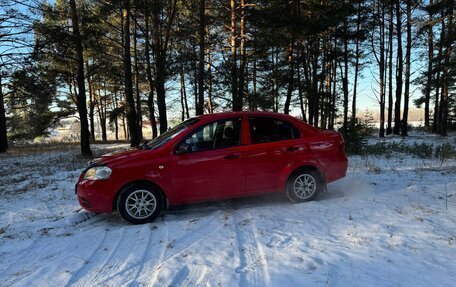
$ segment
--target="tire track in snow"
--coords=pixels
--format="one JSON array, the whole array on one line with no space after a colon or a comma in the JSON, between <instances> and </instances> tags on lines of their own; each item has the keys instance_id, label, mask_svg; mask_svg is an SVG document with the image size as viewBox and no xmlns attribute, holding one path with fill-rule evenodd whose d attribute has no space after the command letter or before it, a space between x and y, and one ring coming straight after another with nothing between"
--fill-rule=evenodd
<instances>
[{"instance_id":1,"label":"tire track in snow","mask_svg":"<svg viewBox=\"0 0 456 287\"><path fill-rule=\"evenodd\" d=\"M66 283L71 277L70 274L75 270L79 269L85 264L87 255L93 253L94 248L84 248L82 239L88 240L80 235L76 238L54 236L54 235L44 233L39 237L37 237L36 244L29 248L29 253L22 256L14 265L20 268L10 272L17 271L9 276L7 285L11 285L16 284L20 286L28 286L34 282L48 282L52 285L54 280L61 280ZM89 240L94 246L98 246L100 241L95 237L90 237ZM38 249L40 252L36 252Z\"/></svg>"},{"instance_id":2,"label":"tire track in snow","mask_svg":"<svg viewBox=\"0 0 456 287\"><path fill-rule=\"evenodd\" d=\"M164 239L162 239L160 243L162 243L160 251L160 255L157 258L157 263L153 266L149 267L148 273L152 273L152 278L148 279L147 278L148 283L147 286L152 286L153 284L157 279L158 274L157 270L160 266L161 262L162 262L165 255L166 249L167 244L168 246L169 240L169 235L168 226L166 220L163 220L161 223L165 226L160 229L164 230ZM146 278L148 274L145 274Z\"/></svg>"},{"instance_id":3,"label":"tire track in snow","mask_svg":"<svg viewBox=\"0 0 456 287\"><path fill-rule=\"evenodd\" d=\"M93 261L87 263L85 269L89 272L78 281L71 285L75 286L98 286L103 285L102 283L124 272L124 265L127 263L126 260L134 247L135 249L133 235L127 232L126 231L127 227L122 227L121 229L110 232L106 235L107 240L103 242L108 245L100 250L92 257ZM114 238L119 238L114 244L108 241ZM103 253L103 251L107 252L109 248L109 253L107 254Z\"/></svg>"},{"instance_id":4,"label":"tire track in snow","mask_svg":"<svg viewBox=\"0 0 456 287\"><path fill-rule=\"evenodd\" d=\"M78 270L74 271L67 283L66 286L73 286L78 281L80 276L88 273L87 270L91 270L93 263L91 263L95 261L94 259L100 250L99 249L100 245L102 247L106 240L107 234L107 232L104 232L103 239L99 242L98 246L94 250L89 257L85 259L86 264L82 265Z\"/></svg>"},{"instance_id":5,"label":"tire track in snow","mask_svg":"<svg viewBox=\"0 0 456 287\"><path fill-rule=\"evenodd\" d=\"M63 246L54 243L59 241L58 237L66 236L68 225L56 224L51 221L47 221L47 227L29 231L29 233L25 235L33 240L29 245L18 252L7 254L10 263L4 270L0 270L1 274L9 274L15 276L9 276L6 282L11 282L7 284L14 284L21 281L27 280L28 277L35 276L36 271L49 264L49 260L55 257L59 257L63 251ZM52 218L45 218L35 222L43 222L46 224L46 219L50 220ZM48 252L36 253L36 250L48 250ZM48 232L52 232L49 235Z\"/></svg>"},{"instance_id":6,"label":"tire track in snow","mask_svg":"<svg viewBox=\"0 0 456 287\"><path fill-rule=\"evenodd\" d=\"M167 268L167 263L171 264L172 260L180 260L180 255L184 255L184 252L189 251L192 247L210 236L222 226L223 217L219 211L217 214L206 215L203 217L185 222L187 225L187 230L184 230L179 237L172 238L165 246L163 256L154 269L149 281L149 286L183 286L180 284L175 284L179 282L185 286L193 284L197 281L202 282L207 271L204 266L201 271L200 266L192 266L189 268L186 266L177 272L177 274L173 277L173 281L169 283L161 282L160 279L160 271ZM193 226L190 230L190 225L194 224L196 222L197 226ZM175 227L175 230L179 230L179 227ZM196 280L190 283L189 280ZM180 276L184 274L189 276ZM173 224L177 224L174 221Z\"/></svg>"},{"instance_id":7,"label":"tire track in snow","mask_svg":"<svg viewBox=\"0 0 456 287\"><path fill-rule=\"evenodd\" d=\"M192 268L187 265L184 265L176 274L173 279L173 280L169 286L207 286L208 284L204 280L205 277L208 270L206 266L204 266L200 269L201 268Z\"/></svg>"},{"instance_id":8,"label":"tire track in snow","mask_svg":"<svg viewBox=\"0 0 456 287\"><path fill-rule=\"evenodd\" d=\"M124 286L147 286L149 282L149 274L156 268L163 257L168 243L168 227L165 221L163 220L157 224L159 225L148 226L149 234L147 243L145 246L145 250L141 258L138 263L138 267L135 274L134 279L129 281L124 284Z\"/></svg>"},{"instance_id":9,"label":"tire track in snow","mask_svg":"<svg viewBox=\"0 0 456 287\"><path fill-rule=\"evenodd\" d=\"M0 270L1 275L15 275L13 276L9 276L1 280L2 284L6 284L3 286L10 286L23 279L26 276L19 276L22 275L27 275L31 273L26 266L23 265L24 258L30 259L28 256L33 253L33 250L36 250L40 239L34 238L30 245L26 247L21 251L17 254L14 255L15 260L9 264L5 270ZM14 269L17 270L17 266L22 266L22 271L16 271L15 274L10 274ZM9 254L8 258L11 258L13 254Z\"/></svg>"},{"instance_id":10,"label":"tire track in snow","mask_svg":"<svg viewBox=\"0 0 456 287\"><path fill-rule=\"evenodd\" d=\"M268 286L270 279L268 266L263 248L259 239L255 224L249 211L238 210L233 218L235 222L234 223L239 255L240 266L235 269L235 272L240 274L240 279L239 286L243 287L254 286ZM239 217L240 213L246 214Z\"/></svg>"},{"instance_id":11,"label":"tire track in snow","mask_svg":"<svg viewBox=\"0 0 456 287\"><path fill-rule=\"evenodd\" d=\"M20 266L19 262L25 258L27 258L27 255L32 254L34 254L30 251L36 250L36 246L38 245L39 238L34 238L32 242L18 253L14 255L15 260L11 262L10 260L8 265L4 271L0 269L0 273L2 274L6 274L10 272L12 268L16 268L19 264Z\"/></svg>"}]
</instances>

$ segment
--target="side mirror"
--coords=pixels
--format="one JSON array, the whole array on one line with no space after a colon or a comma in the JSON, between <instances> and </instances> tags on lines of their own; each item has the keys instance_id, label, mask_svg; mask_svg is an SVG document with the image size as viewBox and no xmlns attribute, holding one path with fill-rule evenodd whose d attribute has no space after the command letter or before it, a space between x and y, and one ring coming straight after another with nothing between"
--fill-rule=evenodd
<instances>
[{"instance_id":1,"label":"side mirror","mask_svg":"<svg viewBox=\"0 0 456 287\"><path fill-rule=\"evenodd\" d=\"M187 143L184 142L180 144L179 145L176 151L176 155L186 154L187 153L191 152L191 145Z\"/></svg>"}]
</instances>

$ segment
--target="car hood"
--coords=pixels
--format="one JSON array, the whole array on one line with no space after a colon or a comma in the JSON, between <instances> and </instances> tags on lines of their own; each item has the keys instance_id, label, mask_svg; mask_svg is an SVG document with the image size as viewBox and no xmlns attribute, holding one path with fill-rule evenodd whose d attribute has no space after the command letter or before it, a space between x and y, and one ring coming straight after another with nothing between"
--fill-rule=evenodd
<instances>
[{"instance_id":1,"label":"car hood","mask_svg":"<svg viewBox=\"0 0 456 287\"><path fill-rule=\"evenodd\" d=\"M125 150L121 150L106 154L105 154L98 158L91 160L90 164L102 164L102 165L130 159L134 158L137 156L146 152L152 152L149 150L142 149L136 148L132 148Z\"/></svg>"}]
</instances>

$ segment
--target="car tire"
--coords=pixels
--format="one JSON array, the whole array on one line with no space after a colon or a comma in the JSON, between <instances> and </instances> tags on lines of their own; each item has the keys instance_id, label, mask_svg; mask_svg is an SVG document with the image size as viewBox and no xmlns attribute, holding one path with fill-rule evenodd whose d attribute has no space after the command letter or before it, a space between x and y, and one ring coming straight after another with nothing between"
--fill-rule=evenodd
<instances>
[{"instance_id":1,"label":"car tire","mask_svg":"<svg viewBox=\"0 0 456 287\"><path fill-rule=\"evenodd\" d=\"M305 202L314 200L323 189L324 187L324 181L320 174L317 171L308 169L300 169L292 174L287 181L286 194L289 200L296 203Z\"/></svg>"},{"instance_id":2,"label":"car tire","mask_svg":"<svg viewBox=\"0 0 456 287\"><path fill-rule=\"evenodd\" d=\"M127 221L133 224L142 224L152 222L160 213L162 209L164 200L160 192L154 186L146 184L133 184L124 188L120 194L117 203L117 208L121 216Z\"/></svg>"}]
</instances>

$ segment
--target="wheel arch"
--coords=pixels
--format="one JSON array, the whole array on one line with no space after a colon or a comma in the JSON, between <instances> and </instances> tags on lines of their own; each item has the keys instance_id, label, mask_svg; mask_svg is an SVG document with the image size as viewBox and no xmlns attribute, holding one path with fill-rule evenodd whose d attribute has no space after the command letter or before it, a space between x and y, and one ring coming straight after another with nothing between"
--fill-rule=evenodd
<instances>
[{"instance_id":1,"label":"wheel arch","mask_svg":"<svg viewBox=\"0 0 456 287\"><path fill-rule=\"evenodd\" d=\"M289 168L282 176L280 180L280 190L285 191L286 191L287 183L289 178L295 173L301 170L311 170L317 172L320 176L320 177L325 187L326 185L326 177L322 167L321 167L314 163L305 163L298 166L294 166Z\"/></svg>"},{"instance_id":2,"label":"wheel arch","mask_svg":"<svg viewBox=\"0 0 456 287\"><path fill-rule=\"evenodd\" d=\"M133 180L123 185L117 190L112 202L112 211L117 210L117 203L120 195L122 191L126 188L130 186L143 184L144 185L149 185L158 190L160 193L163 199L163 208L167 208L168 204L168 198L166 194L161 187L157 184L149 180Z\"/></svg>"}]
</instances>

